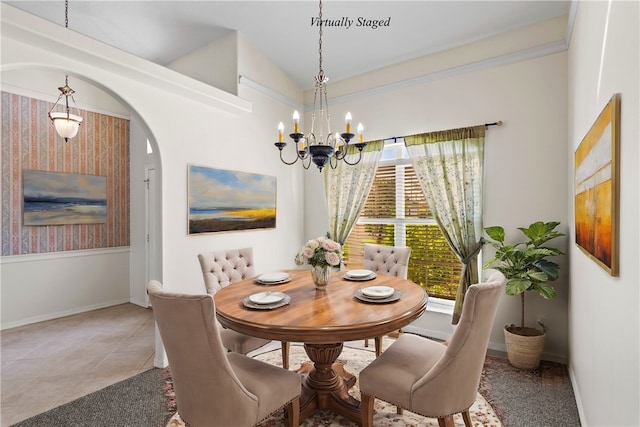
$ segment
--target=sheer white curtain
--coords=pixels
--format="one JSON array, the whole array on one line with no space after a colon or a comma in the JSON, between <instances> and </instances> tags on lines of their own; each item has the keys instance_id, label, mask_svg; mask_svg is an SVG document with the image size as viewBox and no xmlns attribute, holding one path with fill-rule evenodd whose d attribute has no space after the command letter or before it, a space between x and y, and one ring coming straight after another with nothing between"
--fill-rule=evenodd
<instances>
[{"instance_id":1,"label":"sheer white curtain","mask_svg":"<svg viewBox=\"0 0 640 427\"><path fill-rule=\"evenodd\" d=\"M429 207L446 239L463 264L462 272L455 303L452 323L457 324L460 316L465 293L470 285L478 282L478 274L477 255L482 246L482 199L483 177L483 155L485 130L484 126L471 127L409 136L405 137L405 143L415 171L427 199Z\"/></svg>"},{"instance_id":2,"label":"sheer white curtain","mask_svg":"<svg viewBox=\"0 0 640 427\"><path fill-rule=\"evenodd\" d=\"M355 165L349 165L339 160L337 168L325 167L324 172L324 186L328 209L329 229L329 237L342 245L345 243L364 205L372 185L385 143L381 140L369 142L363 150L361 161ZM358 149L351 145L346 158L353 163L358 159Z\"/></svg>"}]
</instances>

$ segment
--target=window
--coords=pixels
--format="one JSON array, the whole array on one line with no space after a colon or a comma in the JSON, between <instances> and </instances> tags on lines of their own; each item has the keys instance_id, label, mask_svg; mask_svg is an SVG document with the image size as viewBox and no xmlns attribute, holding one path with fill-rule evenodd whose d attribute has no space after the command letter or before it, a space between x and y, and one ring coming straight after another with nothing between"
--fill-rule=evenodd
<instances>
[{"instance_id":1,"label":"window","mask_svg":"<svg viewBox=\"0 0 640 427\"><path fill-rule=\"evenodd\" d=\"M386 142L373 185L361 214L345 245L345 261L346 265L361 266L363 262L363 251L364 243L373 243L396 246L408 246L412 248L408 272L408 278L426 289L430 296L454 301L459 283L462 265L447 243L429 210L427 203L401 138Z\"/></svg>"}]
</instances>

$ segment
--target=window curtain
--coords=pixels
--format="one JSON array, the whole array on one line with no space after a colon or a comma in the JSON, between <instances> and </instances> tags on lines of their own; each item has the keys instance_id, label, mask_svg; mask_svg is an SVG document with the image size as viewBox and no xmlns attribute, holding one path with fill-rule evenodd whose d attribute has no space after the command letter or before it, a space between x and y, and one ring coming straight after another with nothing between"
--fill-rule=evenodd
<instances>
[{"instance_id":1,"label":"window curtain","mask_svg":"<svg viewBox=\"0 0 640 427\"><path fill-rule=\"evenodd\" d=\"M329 237L342 245L345 243L351 231L363 208L369 192L373 183L384 145L384 140L368 142L362 153L362 159L357 165L349 165L340 160L336 168L326 167L324 171L324 187L328 210L329 228ZM358 160L359 153L356 147L349 144L346 160L352 163Z\"/></svg>"},{"instance_id":2,"label":"window curtain","mask_svg":"<svg viewBox=\"0 0 640 427\"><path fill-rule=\"evenodd\" d=\"M483 155L485 126L470 127L422 134L405 137L405 143L415 171L426 197L431 211L448 243L463 264L461 277L455 301L452 324L457 324L461 314L464 296L469 286L478 282L478 269L477 256L482 246L482 194L483 172Z\"/></svg>"}]
</instances>

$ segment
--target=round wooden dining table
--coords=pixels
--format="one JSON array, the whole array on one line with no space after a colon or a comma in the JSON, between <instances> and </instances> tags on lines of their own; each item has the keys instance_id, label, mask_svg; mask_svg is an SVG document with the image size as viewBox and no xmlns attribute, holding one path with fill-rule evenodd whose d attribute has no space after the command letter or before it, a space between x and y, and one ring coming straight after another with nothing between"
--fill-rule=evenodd
<instances>
[{"instance_id":1,"label":"round wooden dining table","mask_svg":"<svg viewBox=\"0 0 640 427\"><path fill-rule=\"evenodd\" d=\"M309 270L293 270L288 272L292 280L283 284L265 286L254 279L249 279L234 283L218 291L214 296L219 323L226 327L248 335L285 342L303 342L305 350L313 365L299 370L304 375L301 399L300 418L301 422L318 409L329 409L359 424L361 420L360 402L347 392L355 383L355 378L335 362L343 349L343 342L378 337L400 329L419 317L426 309L427 295L423 288L406 279L379 274L375 279L367 281L351 281L344 278L344 272L334 272L326 290L315 290ZM251 295L268 291L281 292L290 297L289 304L273 309L249 308L242 302ZM355 297L356 291L373 285L388 286L401 293L400 298L392 302L383 303L365 302Z\"/></svg>"}]
</instances>

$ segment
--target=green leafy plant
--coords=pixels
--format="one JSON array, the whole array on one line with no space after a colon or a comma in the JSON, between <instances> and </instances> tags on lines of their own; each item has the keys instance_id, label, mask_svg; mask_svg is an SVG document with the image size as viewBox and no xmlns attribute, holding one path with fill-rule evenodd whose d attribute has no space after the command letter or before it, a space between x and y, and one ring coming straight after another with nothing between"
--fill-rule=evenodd
<instances>
[{"instance_id":1,"label":"green leafy plant","mask_svg":"<svg viewBox=\"0 0 640 427\"><path fill-rule=\"evenodd\" d=\"M521 329L524 329L525 309L525 291L535 291L542 297L548 300L557 297L556 289L549 283L557 279L559 267L557 263L548 260L547 257L560 255L564 253L556 248L544 246L545 243L564 234L555 230L560 222L533 222L528 228L517 227L528 240L506 245L504 227L494 226L485 228L486 235L490 238L487 242L496 249L495 256L483 264L483 268L493 268L503 273L507 279L505 291L507 295L515 296L521 295Z\"/></svg>"}]
</instances>

